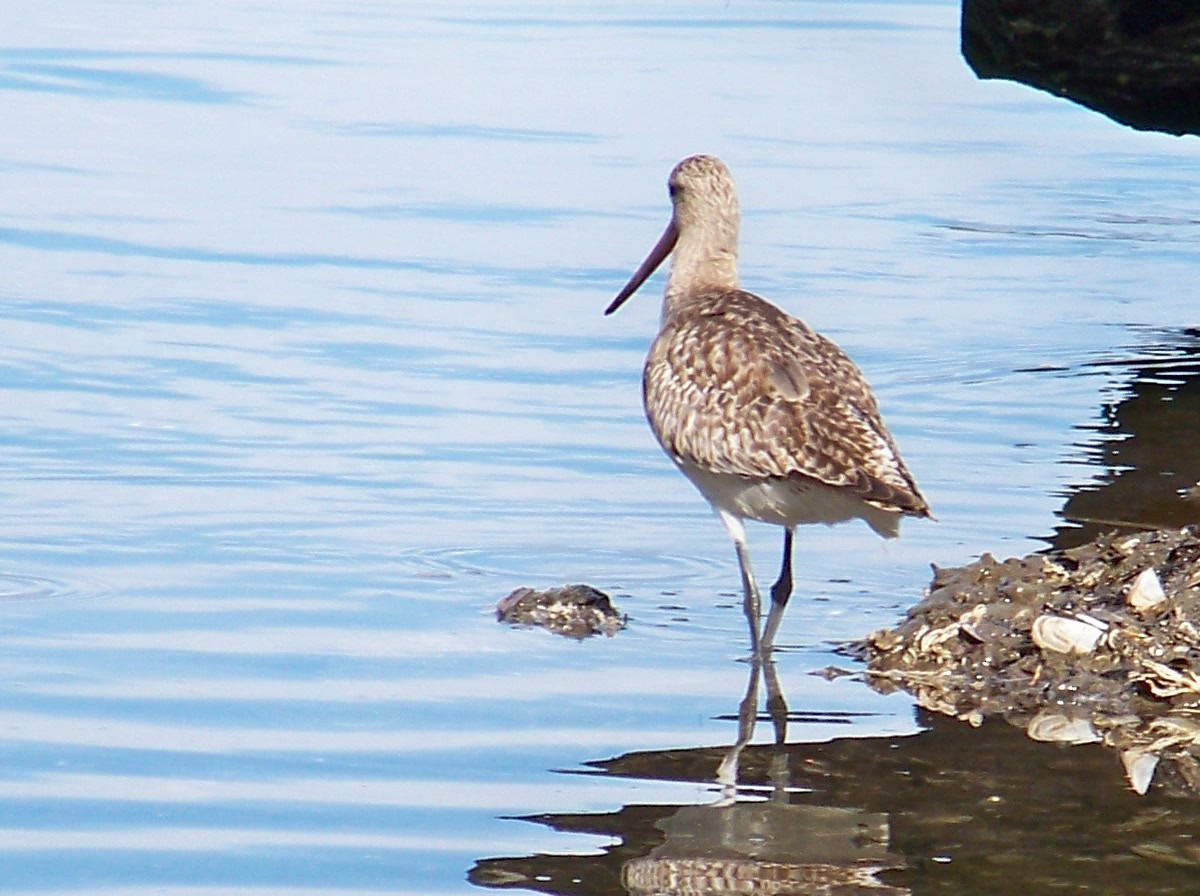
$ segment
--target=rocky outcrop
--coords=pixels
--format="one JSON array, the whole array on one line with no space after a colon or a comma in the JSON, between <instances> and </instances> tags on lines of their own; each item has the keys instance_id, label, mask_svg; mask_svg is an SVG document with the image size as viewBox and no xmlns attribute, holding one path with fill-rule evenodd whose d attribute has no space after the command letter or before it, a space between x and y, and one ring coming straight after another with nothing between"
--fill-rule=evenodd
<instances>
[{"instance_id":1,"label":"rocky outcrop","mask_svg":"<svg viewBox=\"0 0 1200 896\"><path fill-rule=\"evenodd\" d=\"M1177 135L1200 134L1200 4L1190 0L962 0L962 54L979 77L1016 80L1072 100L1137 129L1158 130Z\"/></svg>"}]
</instances>

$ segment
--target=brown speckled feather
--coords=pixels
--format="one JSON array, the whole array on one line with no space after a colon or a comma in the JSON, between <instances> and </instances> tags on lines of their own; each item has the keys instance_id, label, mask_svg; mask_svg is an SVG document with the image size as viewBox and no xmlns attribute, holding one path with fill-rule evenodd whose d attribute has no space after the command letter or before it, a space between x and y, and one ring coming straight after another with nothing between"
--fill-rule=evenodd
<instances>
[{"instance_id":1,"label":"brown speckled feather","mask_svg":"<svg viewBox=\"0 0 1200 896\"><path fill-rule=\"evenodd\" d=\"M673 304L646 361L643 383L645 410L657 439L673 460L689 462L715 473L756 478L804 477L848 492L877 507L915 515L927 515L928 509L881 419L876 400L857 366L831 341L759 297L740 290L708 290Z\"/></svg>"}]
</instances>

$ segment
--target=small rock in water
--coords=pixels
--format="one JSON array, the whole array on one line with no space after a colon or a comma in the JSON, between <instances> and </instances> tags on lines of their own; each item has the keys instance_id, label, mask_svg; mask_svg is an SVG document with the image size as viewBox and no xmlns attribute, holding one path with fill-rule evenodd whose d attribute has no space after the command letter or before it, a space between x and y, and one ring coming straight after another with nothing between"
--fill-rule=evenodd
<instances>
[{"instance_id":1,"label":"small rock in water","mask_svg":"<svg viewBox=\"0 0 1200 896\"><path fill-rule=\"evenodd\" d=\"M496 610L497 620L512 625L544 628L561 635L581 640L592 635L603 634L610 637L625 626L627 618L613 606L608 595L588 585L570 585L541 591L526 587L518 588L498 602Z\"/></svg>"}]
</instances>

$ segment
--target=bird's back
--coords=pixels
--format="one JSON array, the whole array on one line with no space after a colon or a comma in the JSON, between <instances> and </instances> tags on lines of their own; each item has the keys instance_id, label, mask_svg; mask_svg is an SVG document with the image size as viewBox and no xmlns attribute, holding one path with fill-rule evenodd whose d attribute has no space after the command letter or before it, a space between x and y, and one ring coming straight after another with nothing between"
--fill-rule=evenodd
<instances>
[{"instance_id":1,"label":"bird's back","mask_svg":"<svg viewBox=\"0 0 1200 896\"><path fill-rule=\"evenodd\" d=\"M679 464L711 474L757 480L791 480L821 484L878 509L906 515L929 516L929 510L881 418L876 401L860 370L834 343L766 301L742 290L702 291L670 302L661 330L647 358L643 386L646 413L660 445Z\"/></svg>"}]
</instances>

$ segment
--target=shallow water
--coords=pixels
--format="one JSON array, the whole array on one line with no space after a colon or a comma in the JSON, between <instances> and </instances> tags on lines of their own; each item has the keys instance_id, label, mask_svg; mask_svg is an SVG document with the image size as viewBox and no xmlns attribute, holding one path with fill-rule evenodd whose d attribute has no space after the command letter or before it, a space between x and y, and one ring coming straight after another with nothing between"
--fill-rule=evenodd
<instances>
[{"instance_id":1,"label":"shallow water","mask_svg":"<svg viewBox=\"0 0 1200 896\"><path fill-rule=\"evenodd\" d=\"M915 736L923 727L906 699L808 673L839 660L829 645L888 624L921 594L929 566L1035 549L1105 517L1177 524L1193 517L1178 491L1200 475L1177 444L1194 436L1196 238L1195 142L1123 129L1094 114L1014 84L977 82L960 59L954 3L520 4L174 4L76 2L21 11L0 28L0 88L7 126L0 142L0 347L0 488L7 519L0 536L0 883L5 892L470 892L469 870L503 856L598 856L618 843L613 827L528 825L513 816L586 815L710 803L720 795L711 776L571 774L623 754L712 750L732 743L747 672L736 566L724 532L653 444L639 410L640 362L657 323L654 287L607 320L600 312L662 228L670 165L697 150L721 154L737 176L744 210L742 280L836 339L867 371L907 460L939 518L882 547L864 527L804 531L797 540L797 593L781 631L778 670L793 712L788 742ZM578 643L496 625L490 608L513 588L578 581L612 592L631 623L618 637ZM913 892L937 892L953 843L900 876ZM568 892L621 892L615 879L578 884L472 876L481 883ZM750 533L761 570L776 563L778 532ZM1114 840L1096 843L1136 868L1164 865ZM1006 880L1021 893L1022 852ZM1133 437L1153 451L1113 454Z\"/></svg>"}]
</instances>

